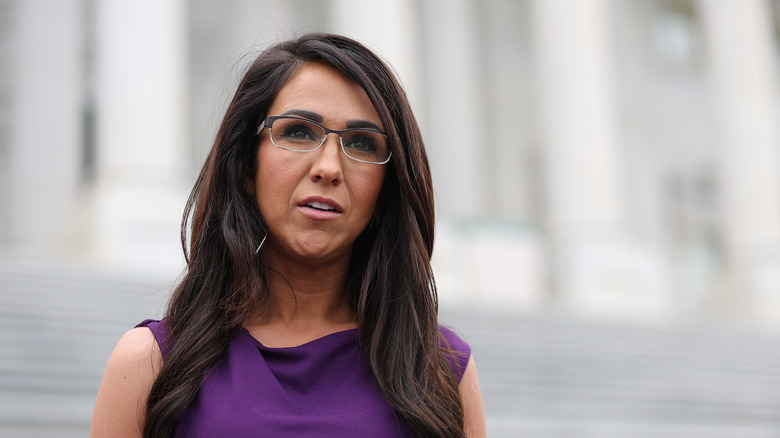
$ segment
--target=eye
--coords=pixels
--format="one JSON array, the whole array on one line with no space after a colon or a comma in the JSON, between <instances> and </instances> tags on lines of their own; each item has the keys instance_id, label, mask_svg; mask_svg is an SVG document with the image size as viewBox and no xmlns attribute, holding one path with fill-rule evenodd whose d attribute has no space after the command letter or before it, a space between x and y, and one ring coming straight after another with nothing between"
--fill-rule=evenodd
<instances>
[{"instance_id":1,"label":"eye","mask_svg":"<svg viewBox=\"0 0 780 438\"><path fill-rule=\"evenodd\" d=\"M344 143L344 147L353 151L363 153L375 153L378 148L378 141L376 134L369 132L353 132L350 136L343 139Z\"/></svg>"},{"instance_id":2,"label":"eye","mask_svg":"<svg viewBox=\"0 0 780 438\"><path fill-rule=\"evenodd\" d=\"M310 124L300 121L293 121L283 124L281 130L280 137L285 140L292 141L319 141L319 139L315 133L315 129Z\"/></svg>"}]
</instances>

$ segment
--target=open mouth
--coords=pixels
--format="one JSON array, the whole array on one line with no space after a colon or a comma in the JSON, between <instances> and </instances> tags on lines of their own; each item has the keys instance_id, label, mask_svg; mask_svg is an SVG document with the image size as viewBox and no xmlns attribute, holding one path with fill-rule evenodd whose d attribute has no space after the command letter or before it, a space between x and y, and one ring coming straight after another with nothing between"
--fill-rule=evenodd
<instances>
[{"instance_id":1,"label":"open mouth","mask_svg":"<svg viewBox=\"0 0 780 438\"><path fill-rule=\"evenodd\" d=\"M312 202L306 203L305 206L316 210L323 211L333 212L337 212L338 210L332 206L329 205L324 203L313 201Z\"/></svg>"}]
</instances>

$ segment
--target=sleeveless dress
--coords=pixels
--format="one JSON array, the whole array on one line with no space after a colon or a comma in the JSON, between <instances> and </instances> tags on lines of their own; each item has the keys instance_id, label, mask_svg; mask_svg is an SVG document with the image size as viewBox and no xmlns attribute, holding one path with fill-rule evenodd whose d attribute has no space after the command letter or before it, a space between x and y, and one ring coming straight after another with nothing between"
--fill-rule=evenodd
<instances>
[{"instance_id":1,"label":"sleeveless dress","mask_svg":"<svg viewBox=\"0 0 780 438\"><path fill-rule=\"evenodd\" d=\"M396 416L377 388L374 378L359 344L357 329L337 332L296 347L272 348L264 346L242 327L230 342L226 360L206 375L195 402L179 417L174 437L414 437L413 433L403 421ZM442 346L456 353L449 363L460 383L471 353L471 347L448 328L441 326ZM146 320L136 327L148 327L153 333L165 360L168 353L166 325L156 320Z\"/></svg>"}]
</instances>

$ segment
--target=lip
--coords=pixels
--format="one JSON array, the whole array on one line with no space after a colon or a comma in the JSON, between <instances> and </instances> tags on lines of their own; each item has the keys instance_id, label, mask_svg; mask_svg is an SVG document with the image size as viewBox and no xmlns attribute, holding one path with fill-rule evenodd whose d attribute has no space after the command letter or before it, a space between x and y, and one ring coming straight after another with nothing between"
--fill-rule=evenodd
<instances>
[{"instance_id":1,"label":"lip","mask_svg":"<svg viewBox=\"0 0 780 438\"><path fill-rule=\"evenodd\" d=\"M343 211L343 209L339 203L332 199L319 196L310 196L301 201L297 204L300 211L307 216L316 220L323 220L332 219L339 216ZM326 211L312 208L307 205L314 202L325 204L333 208L331 211Z\"/></svg>"}]
</instances>

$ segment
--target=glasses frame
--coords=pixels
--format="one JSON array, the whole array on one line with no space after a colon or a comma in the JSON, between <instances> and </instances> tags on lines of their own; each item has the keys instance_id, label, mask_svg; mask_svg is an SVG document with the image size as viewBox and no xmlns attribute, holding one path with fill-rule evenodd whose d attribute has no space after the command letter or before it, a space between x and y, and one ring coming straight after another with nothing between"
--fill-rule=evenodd
<instances>
[{"instance_id":1,"label":"glasses frame","mask_svg":"<svg viewBox=\"0 0 780 438\"><path fill-rule=\"evenodd\" d=\"M309 119L295 116L288 116L284 115L280 116L268 116L260 123L255 135L259 135L266 126L269 130L269 138L274 146L286 150L294 152L310 152L318 150L326 141L329 134L334 133L338 135L340 147L343 153L349 158L355 161L370 164L375 164L379 165L386 164L392 156L392 151L388 151L388 155L387 159L381 162L376 162L363 160L350 156L345 150L343 142L343 134L356 131L367 131L377 133L387 138L387 134L378 130L367 128L350 128L342 130L337 130L331 129L319 123ZM273 122L279 119L291 119L303 121L318 126L324 130L324 134L320 141L319 145L315 148L303 150L297 149L292 149L281 146L274 141L272 130Z\"/></svg>"}]
</instances>

